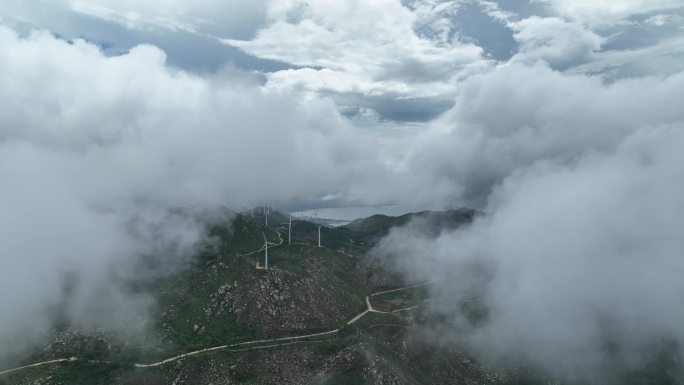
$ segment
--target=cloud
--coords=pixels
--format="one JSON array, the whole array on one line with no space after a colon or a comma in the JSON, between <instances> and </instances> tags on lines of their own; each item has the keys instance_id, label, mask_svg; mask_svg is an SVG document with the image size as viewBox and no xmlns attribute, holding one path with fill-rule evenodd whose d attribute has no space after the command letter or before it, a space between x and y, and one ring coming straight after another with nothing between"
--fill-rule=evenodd
<instances>
[{"instance_id":1,"label":"cloud","mask_svg":"<svg viewBox=\"0 0 684 385\"><path fill-rule=\"evenodd\" d=\"M527 167L540 160L547 160L561 163L574 161L588 151L608 151L613 149L626 134L639 127L680 122L684 117L677 105L677 93L684 85L684 77L681 73L668 77L658 77L622 80L610 85L604 85L601 76L568 75L553 70L541 62L532 66L519 63L505 65L490 73L471 77L460 84L455 106L440 119L432 123L432 128L421 135L408 153L406 163L414 172L431 173L434 179L450 180L454 191L463 191L461 203L479 206L494 186L517 169Z\"/></svg>"},{"instance_id":2,"label":"cloud","mask_svg":"<svg viewBox=\"0 0 684 385\"><path fill-rule=\"evenodd\" d=\"M0 192L0 255L4 266L0 273L0 306L4 310L0 322L0 359L10 346L22 346L34 336L38 338L54 318L54 308L65 308L73 323L89 330L145 333L152 299L144 294L134 294L125 288L128 281L164 275L182 269L203 235L195 214L221 206L238 207L262 200L281 202L304 197L313 200L331 193L352 199L365 196L365 183L386 168L360 134L337 111L333 103L325 99L304 104L285 95L271 95L261 90L259 79L229 67L206 78L166 67L164 53L153 46L139 46L124 55L108 57L97 47L80 39L71 43L40 31L23 38L0 26L0 74ZM161 258L151 272L141 268L150 258Z\"/></svg>"},{"instance_id":3,"label":"cloud","mask_svg":"<svg viewBox=\"0 0 684 385\"><path fill-rule=\"evenodd\" d=\"M255 1L249 2L233 1L201 0L197 1L179 0L166 1L154 0L135 1L129 0L116 1L108 0L75 0L61 1L52 0L56 3L64 3L70 10L87 15L121 24L128 28L140 30L159 29L171 31L181 31L222 36L243 36L248 35L264 20L267 1Z\"/></svg>"},{"instance_id":4,"label":"cloud","mask_svg":"<svg viewBox=\"0 0 684 385\"><path fill-rule=\"evenodd\" d=\"M121 24L132 29L141 29L162 28L174 31L180 30L190 32L196 32L195 26L191 24L187 24L172 18L165 18L156 16L151 18L143 16L135 11L119 11L99 4L86 1L74 1L70 3L70 9L76 12L99 18Z\"/></svg>"},{"instance_id":5,"label":"cloud","mask_svg":"<svg viewBox=\"0 0 684 385\"><path fill-rule=\"evenodd\" d=\"M684 19L681 15L673 14L659 14L652 16L645 20L645 23L648 24L659 27L661 27L673 24L675 25L682 26L684 23Z\"/></svg>"},{"instance_id":6,"label":"cloud","mask_svg":"<svg viewBox=\"0 0 684 385\"><path fill-rule=\"evenodd\" d=\"M684 269L684 241L679 233L684 221L679 214L684 208L684 115L675 100L684 87L684 72L672 76L622 80L606 85L600 77L562 74L543 65L529 66L517 64L502 67L495 72L470 78L461 85L456 105L415 148L409 165L451 180L454 191L463 190L466 197L487 197L483 210L488 213L467 228L431 238L412 225L395 231L383 240L376 253L392 260L412 281L433 281L431 310L447 316L440 326L441 340L468 344L482 360L499 363L512 358L560 377L604 382L648 362L661 343L684 344L683 314L678 308L684 289L680 276ZM489 315L480 326L469 323L461 301L478 296Z\"/></svg>"},{"instance_id":7,"label":"cloud","mask_svg":"<svg viewBox=\"0 0 684 385\"><path fill-rule=\"evenodd\" d=\"M213 73L229 63L249 71L269 71L288 68L285 64L254 58L236 48L225 46L217 38L251 38L265 21L266 2L260 1L245 2L204 0L188 2L183 0L159 2L155 0L134 1L84 0L37 0L29 2L12 0L0 3L0 24L12 27L21 34L29 34L32 30L46 29L65 39L85 39L100 46L107 55L119 55L140 44L152 44L165 51L169 65L198 73Z\"/></svg>"},{"instance_id":8,"label":"cloud","mask_svg":"<svg viewBox=\"0 0 684 385\"><path fill-rule=\"evenodd\" d=\"M583 28L580 25L566 22L557 17L542 18L534 16L509 24L515 32L514 37L519 42L519 52L512 60L532 61L543 60L550 64L553 68L564 69L591 60L594 53L599 50L604 39L593 32Z\"/></svg>"},{"instance_id":9,"label":"cloud","mask_svg":"<svg viewBox=\"0 0 684 385\"><path fill-rule=\"evenodd\" d=\"M450 35L438 16L436 21L433 9L430 22L419 18L426 13L423 9L413 11L396 0L385 0L377 2L338 2L323 0L310 1L286 1L274 2L269 9L268 24L250 40L224 39L225 43L260 58L280 61L304 68L276 72L268 75L267 87L278 89L300 89L305 96L314 99L319 92L329 95L353 92L361 96L385 97L390 103L392 99L444 97L453 93L455 80L468 73L476 72L488 66L482 55L482 49L476 45L459 41L457 37ZM423 34L419 36L413 28L420 23ZM433 34L424 33L427 27L433 27Z\"/></svg>"},{"instance_id":10,"label":"cloud","mask_svg":"<svg viewBox=\"0 0 684 385\"><path fill-rule=\"evenodd\" d=\"M679 58L684 51L684 39L675 37L641 48L618 50L607 50L595 54L594 60L569 69L568 72L599 74L608 80L654 76L672 75L684 70L684 62Z\"/></svg>"},{"instance_id":11,"label":"cloud","mask_svg":"<svg viewBox=\"0 0 684 385\"><path fill-rule=\"evenodd\" d=\"M558 2L550 0L530 3L528 9L518 10L518 13L501 11L511 4L485 2L490 14L506 22L508 27L517 32L514 37L519 43L519 52L510 61L525 61L529 63L539 60L544 60L556 69L578 73L599 74L608 79L615 79L674 73L681 71L681 30L680 25L683 9L679 3L666 1L658 2Z\"/></svg>"},{"instance_id":12,"label":"cloud","mask_svg":"<svg viewBox=\"0 0 684 385\"><path fill-rule=\"evenodd\" d=\"M483 329L469 330L469 342L490 356L502 351L522 354L531 362L560 374L606 362L595 342L606 336L605 322L617 324L613 335L631 355L656 333L680 341L675 312L646 322L624 304L629 295L640 308L659 315L681 289L669 274L681 270L673 251L683 250L671 230L683 227L671 213L681 209L680 167L682 112L679 100L684 86L678 20L669 1L585 2L513 2L409 1L346 2L284 0L244 4L215 2L103 1L58 2L45 0L34 7L15 1L0 6L0 13L23 26L21 35L0 26L0 186L0 212L0 253L6 268L0 271L0 290L0 305L10 316L0 319L0 347L16 342L11 335L37 335L49 325L53 308L61 305L82 328L116 330L118 324L143 334L152 297L130 293L123 283L130 279L153 277L182 269L203 234L193 214L222 205L237 207L264 200L304 206L398 203L408 205L472 205L489 213L469 229L428 239L405 228L387 238L380 251L392 253L414 279L445 277L432 294L460 328L466 327L452 299L478 292L493 315ZM516 40L519 50L509 61L488 60L484 32L466 34L458 20L483 10ZM199 74L171 67L191 67L222 47L264 59L244 60L247 72L222 63L234 56L215 53L210 71ZM163 271L140 271L140 262L164 255ZM637 43L626 31L636 25L653 33L649 41ZM68 31L64 40L45 32L26 32L46 22L55 32ZM219 36L226 45L187 51ZM47 10L59 9L67 14L65 26ZM139 41L164 41L166 51ZM100 47L76 36L96 36ZM576 285L576 275L588 281L587 288ZM98 315L121 314L114 323ZM119 38L110 51L107 35Z\"/></svg>"},{"instance_id":13,"label":"cloud","mask_svg":"<svg viewBox=\"0 0 684 385\"><path fill-rule=\"evenodd\" d=\"M676 0L623 0L619 1L605 0L580 0L571 2L560 0L534 0L534 2L545 5L549 9L557 15L587 24L594 25L606 25L617 23L631 15L646 13L656 11L665 11L681 7L681 2Z\"/></svg>"},{"instance_id":14,"label":"cloud","mask_svg":"<svg viewBox=\"0 0 684 385\"><path fill-rule=\"evenodd\" d=\"M166 51L168 64L199 73L214 73L229 62L242 69L262 73L270 90L286 92L307 100L329 97L347 114L357 111L369 111L381 121L402 122L428 121L448 109L460 81L472 75L489 71L496 61L547 61L553 68L577 72L605 74L613 79L658 74L661 67L667 74L680 71L677 16L682 10L669 1L594 2L516 1L427 0L336 3L325 0L275 0L248 2L207 0L187 1L40 0L29 3L14 0L0 4L0 21L26 33L35 28L47 28L67 39L85 38L100 45L108 54L118 55L141 43L153 44ZM396 114L408 100L419 100L426 108L424 112Z\"/></svg>"}]
</instances>

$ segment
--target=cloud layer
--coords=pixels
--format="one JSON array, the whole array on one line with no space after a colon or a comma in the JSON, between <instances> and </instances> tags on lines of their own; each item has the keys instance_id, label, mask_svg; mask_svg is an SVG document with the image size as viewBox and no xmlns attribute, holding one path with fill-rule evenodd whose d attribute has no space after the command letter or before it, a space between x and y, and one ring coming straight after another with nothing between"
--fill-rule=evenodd
<instances>
[{"instance_id":1,"label":"cloud layer","mask_svg":"<svg viewBox=\"0 0 684 385\"><path fill-rule=\"evenodd\" d=\"M260 90L257 78L229 68L206 79L166 67L164 53L152 46L140 46L121 56L107 57L95 46L82 40L70 43L43 32L22 39L10 30L0 27L0 48L5 54L0 60L0 180L0 220L1 292L0 346L7 347L40 335L54 318L54 309L65 306L72 322L91 328L143 331L152 299L126 291L128 281L181 270L195 243L203 236L193 214L224 205L234 208L263 200L282 202L303 196L314 198L335 190L341 195L364 192L363 181L382 167L356 131L340 117L332 102L324 100L303 104L289 97L269 95ZM141 258L161 258L154 271L141 270Z\"/></svg>"},{"instance_id":2,"label":"cloud layer","mask_svg":"<svg viewBox=\"0 0 684 385\"><path fill-rule=\"evenodd\" d=\"M646 344L659 337L683 343L681 263L682 191L684 44L681 35L684 12L679 1L482 1L384 0L380 1L274 0L259 2L179 1L107 1L10 0L0 5L0 29L0 210L1 293L0 309L0 346L11 346L16 336L37 335L51 323L55 307L65 307L72 321L85 328L120 329L117 325L144 325L151 298L128 291L124 282L181 270L202 234L193 214L222 205L237 207L264 200L315 207L324 197L330 205L397 203L408 205L472 205L488 213L466 230L427 239L412 227L392 233L378 251L393 256L412 280L438 279L433 291L439 308L456 321L446 329L466 331L467 340L486 357L515 354L558 375L601 372L608 367L637 367ZM456 300L478 294L491 311L488 324L472 329L464 321ZM140 260L163 256L159 271L140 270ZM619 354L607 355L603 344L617 343ZM105 319L101 314L120 314L120 319ZM46 28L61 36L31 30Z\"/></svg>"},{"instance_id":3,"label":"cloud layer","mask_svg":"<svg viewBox=\"0 0 684 385\"><path fill-rule=\"evenodd\" d=\"M486 197L485 216L466 229L428 238L412 226L393 232L378 248L378 254L394 259L411 280L435 281L433 310L447 314L446 332L455 340L465 339L485 358L515 357L556 375L586 379L614 375L616 371L637 368L646 361L654 340L684 343L684 314L679 310L684 287L680 277L684 269L684 241L678 229L684 228L684 220L679 214L684 207L684 114L678 104L678 96L684 89L684 72L673 76L624 80L606 85L599 77L569 76L539 65L533 67L515 64L462 82L457 105L414 151L413 164L427 166L462 189L467 197ZM460 301L477 295L489 312L488 322L476 327L468 323Z\"/></svg>"},{"instance_id":4,"label":"cloud layer","mask_svg":"<svg viewBox=\"0 0 684 385\"><path fill-rule=\"evenodd\" d=\"M648 1L591 1L569 2L550 0L447 0L387 0L372 2L333 2L326 0L269 0L248 2L211 0L160 2L156 0L134 1L87 0L40 0L30 3L13 0L0 4L0 22L25 32L38 28L47 28L69 39L84 37L99 44L110 54L119 54L141 43L155 44L167 52L170 64L196 72L213 72L230 62L245 70L262 72L268 88L309 100L330 96L345 115L365 120L400 122L426 122L452 106L458 82L475 73L487 72L495 65L509 61L546 62L556 69L581 73L600 73L616 79L681 71L684 65L679 58L684 49L681 32L684 9L676 0Z\"/></svg>"},{"instance_id":5,"label":"cloud layer","mask_svg":"<svg viewBox=\"0 0 684 385\"><path fill-rule=\"evenodd\" d=\"M223 40L226 44L237 47L254 56L289 63L303 68L277 72L268 76L268 87L279 89L301 89L310 98L321 93L362 95L382 99L385 104L406 98L433 98L437 102L451 96L456 78L488 66L481 48L473 44L461 41L450 33L450 28L442 17L437 17L434 4L429 11L411 11L396 0L386 0L373 2L359 1L343 2L317 0L313 1L279 1L271 3L268 12L268 24L256 34L255 38L247 41L231 39ZM344 98L336 99L346 108L373 108L364 102L365 98L352 98L355 103L346 104ZM431 31L431 36L419 35L413 26L420 23L424 32ZM420 19L423 12L427 13L429 20Z\"/></svg>"}]
</instances>

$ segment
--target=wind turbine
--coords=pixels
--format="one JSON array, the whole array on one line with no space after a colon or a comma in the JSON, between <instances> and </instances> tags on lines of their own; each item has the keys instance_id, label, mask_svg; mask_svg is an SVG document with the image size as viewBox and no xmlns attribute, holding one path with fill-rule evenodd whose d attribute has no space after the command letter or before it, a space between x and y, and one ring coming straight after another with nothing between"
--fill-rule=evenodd
<instances>
[{"instance_id":1,"label":"wind turbine","mask_svg":"<svg viewBox=\"0 0 684 385\"><path fill-rule=\"evenodd\" d=\"M288 246L290 245L291 241L291 236L292 218L290 214L289 218L288 235Z\"/></svg>"},{"instance_id":2,"label":"wind turbine","mask_svg":"<svg viewBox=\"0 0 684 385\"><path fill-rule=\"evenodd\" d=\"M265 265L264 266L267 271L268 269L268 244L269 244L266 238L264 233L262 231L262 233L264 240L265 259L264 261Z\"/></svg>"},{"instance_id":3,"label":"wind turbine","mask_svg":"<svg viewBox=\"0 0 684 385\"><path fill-rule=\"evenodd\" d=\"M318 225L318 246L320 249L321 245L321 225Z\"/></svg>"}]
</instances>

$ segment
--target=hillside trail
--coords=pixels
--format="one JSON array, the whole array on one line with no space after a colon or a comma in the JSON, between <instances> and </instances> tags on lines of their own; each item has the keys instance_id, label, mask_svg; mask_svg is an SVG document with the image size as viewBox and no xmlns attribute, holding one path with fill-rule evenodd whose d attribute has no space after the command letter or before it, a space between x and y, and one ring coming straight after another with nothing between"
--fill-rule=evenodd
<instances>
[{"instance_id":1,"label":"hillside trail","mask_svg":"<svg viewBox=\"0 0 684 385\"><path fill-rule=\"evenodd\" d=\"M336 328L331 330L322 332L277 338L256 340L210 347L189 352L170 357L157 362L147 363L133 363L133 367L144 368L158 367L188 357L214 351L223 351L236 352L246 350L252 350L265 349L290 344L297 342L321 342L326 340L304 341L298 341L305 339L331 335L339 332L341 328ZM362 312L345 322L345 325L352 325L361 319L369 313L389 314L411 310L418 307L418 305L391 311L381 311L373 308L370 298L378 295L406 290L426 285L430 283L423 283L374 293L365 297L366 309ZM76 357L70 357L68 358L54 359L0 371L0 375L8 374L26 369L59 363L68 362L80 362L100 364L114 364L113 362L96 360L89 360ZM276 230L279 240L279 244L271 243L275 246L281 246L284 241L280 231ZM262 251L263 247L247 254L243 254L243 256L250 255ZM231 349L233 348L243 348L241 349Z\"/></svg>"},{"instance_id":2,"label":"hillside trail","mask_svg":"<svg viewBox=\"0 0 684 385\"><path fill-rule=\"evenodd\" d=\"M145 364L134 364L134 366L143 368L160 366L187 357L207 352L219 350L232 350L229 348L251 345L258 345L267 343L295 341L308 338L317 337L333 334L339 332L339 328L322 332L270 339L265 339L238 343L207 348L186 353L171 357L161 361ZM365 301L367 308L362 312L346 322L345 325L351 325L361 319L369 313L389 314L411 310L418 307L418 305L391 311L381 311L373 308L370 298L375 295L405 290L416 287L425 285L427 284L418 284L404 287L382 292L375 293L365 297ZM256 346L253 348L268 348L278 345L267 345L265 346Z\"/></svg>"},{"instance_id":3,"label":"hillside trail","mask_svg":"<svg viewBox=\"0 0 684 385\"><path fill-rule=\"evenodd\" d=\"M279 242L277 243L268 242L268 244L272 247L280 246L283 244L284 240L280 231L279 232L279 228L275 230L275 231L278 237ZM262 245L259 249L253 251L245 254L238 254L243 257L252 255L260 252L264 250L265 246L266 245Z\"/></svg>"}]
</instances>

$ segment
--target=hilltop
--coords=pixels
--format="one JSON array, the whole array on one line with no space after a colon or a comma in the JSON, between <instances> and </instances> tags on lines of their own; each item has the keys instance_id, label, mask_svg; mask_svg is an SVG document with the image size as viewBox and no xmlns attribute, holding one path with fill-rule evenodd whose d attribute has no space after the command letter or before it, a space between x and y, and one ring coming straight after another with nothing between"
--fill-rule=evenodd
<instances>
[{"instance_id":1,"label":"hilltop","mask_svg":"<svg viewBox=\"0 0 684 385\"><path fill-rule=\"evenodd\" d=\"M392 228L415 220L430 231L465 225L473 219L477 212L467 209L409 214L397 217L374 215L337 228L320 228L324 247L317 247L318 225L307 221L292 221L292 242L287 239L288 216L277 211L270 213L267 227L264 214L244 215L226 210L207 221L208 241L200 248L192 265L182 273L146 284L138 289L153 292L158 302L153 328L156 334L141 341L121 341L116 336L94 333L85 335L67 324L55 325L53 341L15 366L58 359L67 360L0 375L0 384L308 384L447 384L458 378L471 382L507 383L510 379L488 373L463 352L443 349L427 344L420 337L420 325L432 319L424 303L428 291L425 286L407 287L400 277L386 271L368 255L374 244ZM265 236L269 243L269 270L255 268L258 262L263 266Z\"/></svg>"}]
</instances>

